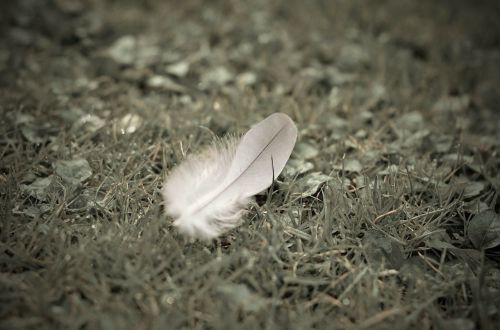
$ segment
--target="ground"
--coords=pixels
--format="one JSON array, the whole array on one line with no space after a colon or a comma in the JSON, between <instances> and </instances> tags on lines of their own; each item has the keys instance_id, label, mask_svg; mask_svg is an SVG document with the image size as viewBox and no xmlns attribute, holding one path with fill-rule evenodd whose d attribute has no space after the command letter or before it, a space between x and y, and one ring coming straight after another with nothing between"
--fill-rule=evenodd
<instances>
[{"instance_id":1,"label":"ground","mask_svg":"<svg viewBox=\"0 0 500 330\"><path fill-rule=\"evenodd\" d=\"M500 321L500 105L500 6L497 1L433 0L311 1L179 1L18 0L0 4L0 326L11 329L276 329L493 329ZM210 242L188 239L179 234L164 210L161 189L171 170L186 157L228 134L241 134L273 112L286 112L299 128L299 138L287 168L270 189L257 196L239 227Z\"/></svg>"}]
</instances>

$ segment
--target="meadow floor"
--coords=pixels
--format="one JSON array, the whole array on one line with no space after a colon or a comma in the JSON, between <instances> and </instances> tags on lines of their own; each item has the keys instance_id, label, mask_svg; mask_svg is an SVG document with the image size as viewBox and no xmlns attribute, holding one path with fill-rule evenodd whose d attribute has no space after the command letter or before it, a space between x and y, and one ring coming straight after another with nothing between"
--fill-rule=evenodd
<instances>
[{"instance_id":1,"label":"meadow floor","mask_svg":"<svg viewBox=\"0 0 500 330\"><path fill-rule=\"evenodd\" d=\"M494 329L500 322L500 10L498 1L432 0L243 1L22 0L1 2L0 18L0 329ZM287 168L270 189L259 195L251 205L242 225L211 242L191 241L178 233L162 206L161 188L173 166L225 134L241 134L272 112L286 112L296 122L300 136Z\"/></svg>"}]
</instances>

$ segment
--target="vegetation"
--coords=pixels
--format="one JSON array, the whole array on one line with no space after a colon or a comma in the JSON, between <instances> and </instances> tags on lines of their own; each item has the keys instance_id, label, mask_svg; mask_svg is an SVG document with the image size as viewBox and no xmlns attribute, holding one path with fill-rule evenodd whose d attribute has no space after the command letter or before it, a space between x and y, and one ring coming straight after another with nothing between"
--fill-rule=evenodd
<instances>
[{"instance_id":1,"label":"vegetation","mask_svg":"<svg viewBox=\"0 0 500 330\"><path fill-rule=\"evenodd\" d=\"M176 1L20 0L0 4L0 323L3 328L16 329L313 329L493 329L500 321L500 198L500 97L499 90L500 10L497 1L262 1ZM162 208L161 188L171 169L185 157L227 134L239 134L269 114L279 111L289 114L299 127L299 140L287 168L270 189L257 197L240 227L211 242L191 241L178 234Z\"/></svg>"}]
</instances>

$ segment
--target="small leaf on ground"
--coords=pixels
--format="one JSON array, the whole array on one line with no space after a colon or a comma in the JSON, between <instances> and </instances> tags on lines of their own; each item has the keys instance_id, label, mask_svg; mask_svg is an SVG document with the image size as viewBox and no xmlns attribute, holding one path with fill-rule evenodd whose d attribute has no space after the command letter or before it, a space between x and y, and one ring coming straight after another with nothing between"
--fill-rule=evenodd
<instances>
[{"instance_id":1,"label":"small leaf on ground","mask_svg":"<svg viewBox=\"0 0 500 330\"><path fill-rule=\"evenodd\" d=\"M398 135L403 136L405 131L414 133L426 128L426 124L422 114L416 111L405 114L398 118L395 128Z\"/></svg>"},{"instance_id":2,"label":"small leaf on ground","mask_svg":"<svg viewBox=\"0 0 500 330\"><path fill-rule=\"evenodd\" d=\"M256 73L252 72L244 72L240 74L239 74L236 79L237 85L241 88L248 86L252 86L253 85L257 82L258 78Z\"/></svg>"},{"instance_id":3,"label":"small leaf on ground","mask_svg":"<svg viewBox=\"0 0 500 330\"><path fill-rule=\"evenodd\" d=\"M156 89L166 91L174 92L178 93L182 93L186 91L185 87L177 83L167 76L156 75L152 75L146 82L147 87L151 89Z\"/></svg>"},{"instance_id":4,"label":"small leaf on ground","mask_svg":"<svg viewBox=\"0 0 500 330\"><path fill-rule=\"evenodd\" d=\"M499 215L493 211L489 210L480 213L473 217L469 223L468 228L468 236L474 246L478 249L487 249L495 247L500 245L500 215Z\"/></svg>"},{"instance_id":5,"label":"small leaf on ground","mask_svg":"<svg viewBox=\"0 0 500 330\"><path fill-rule=\"evenodd\" d=\"M47 200L47 196L49 189L50 184L52 183L53 177L54 176L51 176L43 178L38 178L34 181L28 185L24 184L21 185L21 189L29 195L34 198L35 198L40 201L45 201Z\"/></svg>"},{"instance_id":6,"label":"small leaf on ground","mask_svg":"<svg viewBox=\"0 0 500 330\"><path fill-rule=\"evenodd\" d=\"M118 63L123 64L132 64L135 59L135 55L136 41L135 37L128 35L121 37L114 42L108 50L108 54L112 59Z\"/></svg>"},{"instance_id":7,"label":"small leaf on ground","mask_svg":"<svg viewBox=\"0 0 500 330\"><path fill-rule=\"evenodd\" d=\"M472 181L467 184L464 189L464 197L469 198L478 196L486 187L487 183L483 181Z\"/></svg>"},{"instance_id":8,"label":"small leaf on ground","mask_svg":"<svg viewBox=\"0 0 500 330\"><path fill-rule=\"evenodd\" d=\"M12 210L13 214L23 214L32 218L37 218L48 212L53 208L51 205L47 204L40 204L38 205L31 205L21 210L17 207Z\"/></svg>"},{"instance_id":9,"label":"small leaf on ground","mask_svg":"<svg viewBox=\"0 0 500 330\"><path fill-rule=\"evenodd\" d=\"M343 170L347 172L350 172L359 173L362 171L363 167L360 161L356 159L345 159L342 163L335 165L332 167L336 170Z\"/></svg>"},{"instance_id":10,"label":"small leaf on ground","mask_svg":"<svg viewBox=\"0 0 500 330\"><path fill-rule=\"evenodd\" d=\"M319 152L317 148L310 144L303 142L299 143L298 142L294 149L292 156L295 158L304 159L310 159L315 158L318 154Z\"/></svg>"},{"instance_id":11,"label":"small leaf on ground","mask_svg":"<svg viewBox=\"0 0 500 330\"><path fill-rule=\"evenodd\" d=\"M442 324L444 330L472 330L476 329L475 324L472 320L464 318L454 318L456 319L444 320Z\"/></svg>"},{"instance_id":12,"label":"small leaf on ground","mask_svg":"<svg viewBox=\"0 0 500 330\"><path fill-rule=\"evenodd\" d=\"M216 291L223 296L226 301L229 305L234 305L241 309L245 312L257 312L268 305L268 301L256 294L251 292L245 285L241 284L225 284L217 287Z\"/></svg>"},{"instance_id":13,"label":"small leaf on ground","mask_svg":"<svg viewBox=\"0 0 500 330\"><path fill-rule=\"evenodd\" d=\"M64 160L56 162L55 166L55 172L66 182L72 184L78 184L84 181L92 175L92 171L89 164L86 159L76 159L74 160Z\"/></svg>"},{"instance_id":14,"label":"small leaf on ground","mask_svg":"<svg viewBox=\"0 0 500 330\"><path fill-rule=\"evenodd\" d=\"M200 83L200 87L203 89L210 89L210 88L223 86L225 85L234 79L234 76L226 67L220 66L208 71L202 76Z\"/></svg>"},{"instance_id":15,"label":"small leaf on ground","mask_svg":"<svg viewBox=\"0 0 500 330\"><path fill-rule=\"evenodd\" d=\"M433 110L440 112L459 112L465 110L470 105L471 101L469 95L463 95L459 96L450 96L444 97L438 100L433 106Z\"/></svg>"},{"instance_id":16,"label":"small leaf on ground","mask_svg":"<svg viewBox=\"0 0 500 330\"><path fill-rule=\"evenodd\" d=\"M290 159L287 163L286 167L284 169L284 175L290 177L294 177L297 175L303 174L314 168L314 165L310 162L308 162L302 159Z\"/></svg>"},{"instance_id":17,"label":"small leaf on ground","mask_svg":"<svg viewBox=\"0 0 500 330\"><path fill-rule=\"evenodd\" d=\"M118 121L116 128L122 134L130 134L135 132L141 125L143 120L139 115L135 114L128 114L124 116Z\"/></svg>"},{"instance_id":18,"label":"small leaf on ground","mask_svg":"<svg viewBox=\"0 0 500 330\"><path fill-rule=\"evenodd\" d=\"M107 50L106 55L108 56L117 63L124 65L133 65L139 67L144 67L158 60L161 54L160 48L156 44L154 38L143 36L138 37L130 35L124 35L116 40Z\"/></svg>"},{"instance_id":19,"label":"small leaf on ground","mask_svg":"<svg viewBox=\"0 0 500 330\"><path fill-rule=\"evenodd\" d=\"M181 78L187 75L188 72L190 67L189 62L183 61L173 64L167 66L166 71L170 74Z\"/></svg>"},{"instance_id":20,"label":"small leaf on ground","mask_svg":"<svg viewBox=\"0 0 500 330\"><path fill-rule=\"evenodd\" d=\"M292 188L292 192L301 196L301 197L305 197L310 196L317 192L321 185L332 179L331 177L320 172L313 172L300 179L296 181Z\"/></svg>"},{"instance_id":21,"label":"small leaf on ground","mask_svg":"<svg viewBox=\"0 0 500 330\"><path fill-rule=\"evenodd\" d=\"M488 205L484 202L477 199L474 199L474 200L466 202L463 205L463 209L468 212L474 215L490 209Z\"/></svg>"},{"instance_id":22,"label":"small leaf on ground","mask_svg":"<svg viewBox=\"0 0 500 330\"><path fill-rule=\"evenodd\" d=\"M368 230L365 234L363 241L366 247L365 253L369 262L376 268L385 262L387 268L399 269L403 265L405 258L401 245L387 237L387 235L375 230Z\"/></svg>"},{"instance_id":23,"label":"small leaf on ground","mask_svg":"<svg viewBox=\"0 0 500 330\"><path fill-rule=\"evenodd\" d=\"M75 131L80 131L83 127L86 131L90 132L94 132L105 126L106 123L105 120L96 115L90 114L86 114L82 112L79 116L74 122L72 128Z\"/></svg>"}]
</instances>

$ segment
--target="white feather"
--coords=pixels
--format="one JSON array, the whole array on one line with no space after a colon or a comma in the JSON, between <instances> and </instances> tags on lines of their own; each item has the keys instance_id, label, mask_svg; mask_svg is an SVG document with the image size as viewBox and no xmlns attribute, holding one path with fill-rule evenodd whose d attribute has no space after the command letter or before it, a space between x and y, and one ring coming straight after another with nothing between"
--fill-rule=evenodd
<instances>
[{"instance_id":1,"label":"white feather","mask_svg":"<svg viewBox=\"0 0 500 330\"><path fill-rule=\"evenodd\" d=\"M191 237L206 239L211 239L238 225L247 205L251 201L251 197L269 187L283 169L294 147L297 136L297 129L294 123L286 114L276 113L271 115L251 128L241 139L230 137L198 154L188 158L173 170L163 188L163 192L167 213L175 219L174 224L183 233Z\"/></svg>"}]
</instances>

